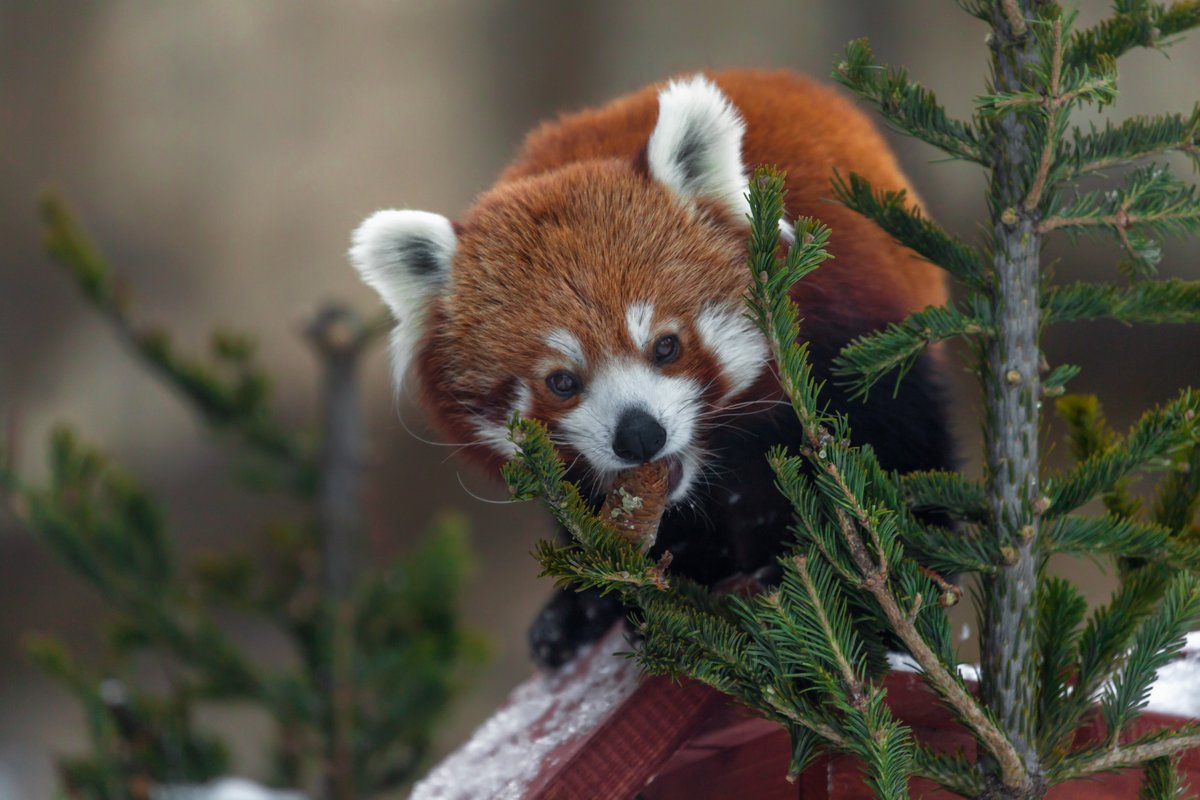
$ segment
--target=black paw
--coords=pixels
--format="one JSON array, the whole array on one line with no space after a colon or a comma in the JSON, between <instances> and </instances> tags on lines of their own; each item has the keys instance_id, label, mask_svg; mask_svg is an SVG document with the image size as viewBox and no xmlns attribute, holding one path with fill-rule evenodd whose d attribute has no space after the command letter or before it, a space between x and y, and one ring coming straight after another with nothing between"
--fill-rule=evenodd
<instances>
[{"instance_id":1,"label":"black paw","mask_svg":"<svg viewBox=\"0 0 1200 800\"><path fill-rule=\"evenodd\" d=\"M597 589L581 591L558 590L532 623L528 634L531 656L538 668L553 670L568 662L580 648L598 640L625 611L615 595L601 596Z\"/></svg>"}]
</instances>

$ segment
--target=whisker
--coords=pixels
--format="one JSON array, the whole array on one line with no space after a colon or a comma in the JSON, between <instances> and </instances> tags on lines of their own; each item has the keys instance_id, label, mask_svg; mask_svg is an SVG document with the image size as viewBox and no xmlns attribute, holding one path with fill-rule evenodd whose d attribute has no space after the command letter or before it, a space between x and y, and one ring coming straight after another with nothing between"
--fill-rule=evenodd
<instances>
[{"instance_id":1,"label":"whisker","mask_svg":"<svg viewBox=\"0 0 1200 800\"><path fill-rule=\"evenodd\" d=\"M517 501L510 498L503 500L495 500L483 497L476 494L464 483L461 473L456 471L456 477L460 486L469 496L478 501L489 504L498 505L502 505L515 504Z\"/></svg>"}]
</instances>

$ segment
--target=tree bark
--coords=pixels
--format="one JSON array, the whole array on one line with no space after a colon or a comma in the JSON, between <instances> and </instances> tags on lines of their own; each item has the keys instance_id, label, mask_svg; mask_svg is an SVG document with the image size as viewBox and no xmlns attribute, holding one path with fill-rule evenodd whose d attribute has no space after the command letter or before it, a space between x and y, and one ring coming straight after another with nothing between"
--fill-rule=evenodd
<instances>
[{"instance_id":1,"label":"tree bark","mask_svg":"<svg viewBox=\"0 0 1200 800\"><path fill-rule=\"evenodd\" d=\"M1040 391L1038 332L1040 322L1038 290L1040 239L1036 229L1036 211L1022 207L1029 177L1039 154L1031 145L1033 138L1018 113L1008 113L994 122L992 132L997 149L989 178L996 247L994 251L996 332L981 360L985 391L985 437L991 518L1006 562L984 585L986 610L982 622L982 696L1022 759L1028 776L1027 786L1016 787L994 784L987 796L1025 799L1043 796L1045 789L1035 741L1037 667L1035 648L1036 615L1035 588L1042 558L1037 544L1039 493L1038 442ZM995 3L991 38L995 91L1020 90L1028 80L1028 68L1041 57L1027 29L1036 0L1006 0Z\"/></svg>"}]
</instances>

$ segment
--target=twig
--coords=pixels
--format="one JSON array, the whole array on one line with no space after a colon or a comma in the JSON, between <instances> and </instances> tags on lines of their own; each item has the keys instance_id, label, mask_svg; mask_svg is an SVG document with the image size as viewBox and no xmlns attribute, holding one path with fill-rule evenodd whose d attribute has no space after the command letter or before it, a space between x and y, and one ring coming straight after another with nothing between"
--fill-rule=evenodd
<instances>
[{"instance_id":1,"label":"twig","mask_svg":"<svg viewBox=\"0 0 1200 800\"><path fill-rule=\"evenodd\" d=\"M353 800L355 793L354 743L353 606L354 569L362 534L361 495L363 455L363 424L358 394L357 370L362 349L377 332L349 310L332 305L320 310L305 331L322 367L322 446L317 511L323 562L323 583L332 626L331 657L324 683L328 697L331 723L327 741L328 767L325 787L330 800Z\"/></svg>"},{"instance_id":2,"label":"twig","mask_svg":"<svg viewBox=\"0 0 1200 800\"><path fill-rule=\"evenodd\" d=\"M1001 7L1009 26L1013 39L1019 39L1025 36L1027 31L1027 25L1016 0L1001 0Z\"/></svg>"},{"instance_id":3,"label":"twig","mask_svg":"<svg viewBox=\"0 0 1200 800\"><path fill-rule=\"evenodd\" d=\"M1000 766L1002 783L1008 787L1024 787L1029 781L1024 764L1010 741L985 712L976 699L967 691L959 680L949 672L916 629L914 622L905 614L895 596L884 582L867 587L883 611L893 630L923 670L924 676L974 733Z\"/></svg>"},{"instance_id":4,"label":"twig","mask_svg":"<svg viewBox=\"0 0 1200 800\"><path fill-rule=\"evenodd\" d=\"M1051 216L1043 220L1036 228L1037 234L1043 234L1056 229L1066 227L1111 226L1120 230L1144 223L1182 219L1196 219L1196 211L1144 215L1128 214L1119 209L1116 214L1094 217Z\"/></svg>"},{"instance_id":5,"label":"twig","mask_svg":"<svg viewBox=\"0 0 1200 800\"><path fill-rule=\"evenodd\" d=\"M1063 771L1055 778L1062 781L1075 779L1098 773L1111 771L1137 766L1155 758L1173 755L1185 750L1200 747L1200 731L1187 735L1166 738L1148 743L1114 747Z\"/></svg>"},{"instance_id":6,"label":"twig","mask_svg":"<svg viewBox=\"0 0 1200 800\"><path fill-rule=\"evenodd\" d=\"M1004 786L1019 788L1027 786L1030 780L1021 757L1007 737L984 711L981 705L945 667L917 630L914 621L910 620L890 588L886 562L877 563L871 556L856 526L856 520L875 542L881 559L883 555L878 536L867 513L847 484L836 465L831 462L821 462L820 467L837 485L853 515L843 508L835 509L838 526L861 576L859 583L872 594L894 631L923 670L925 678L975 734L1000 767ZM800 404L794 405L811 453L820 452L824 433ZM784 363L783 348L774 335L767 337L775 363ZM788 387L789 382L781 370L781 381L789 395L794 396L798 393ZM775 330L769 324L766 330Z\"/></svg>"},{"instance_id":7,"label":"twig","mask_svg":"<svg viewBox=\"0 0 1200 800\"><path fill-rule=\"evenodd\" d=\"M815 733L839 749L845 749L849 746L847 740L829 725L798 714L793 707L782 702L771 687L767 687L764 691L764 696L771 708L782 717Z\"/></svg>"},{"instance_id":8,"label":"twig","mask_svg":"<svg viewBox=\"0 0 1200 800\"><path fill-rule=\"evenodd\" d=\"M1045 141L1034 181L1023 203L1023 207L1026 212L1031 212L1036 209L1041 199L1054 158L1056 135L1060 113L1069 105L1070 97L1059 95L1063 55L1062 16L1056 18L1053 27L1053 50L1050 80L1047 97L1047 120Z\"/></svg>"}]
</instances>

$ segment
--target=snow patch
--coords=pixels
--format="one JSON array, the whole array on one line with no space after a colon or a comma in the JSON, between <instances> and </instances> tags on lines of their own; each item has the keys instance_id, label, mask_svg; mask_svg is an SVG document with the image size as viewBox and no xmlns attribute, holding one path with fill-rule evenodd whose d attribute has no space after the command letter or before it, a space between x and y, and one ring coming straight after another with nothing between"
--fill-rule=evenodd
<instances>
[{"instance_id":1,"label":"snow patch","mask_svg":"<svg viewBox=\"0 0 1200 800\"><path fill-rule=\"evenodd\" d=\"M1179 658L1169 663L1159 670L1156 681L1152 686L1146 710L1186 717L1200 718L1200 632L1188 633L1183 650Z\"/></svg>"},{"instance_id":2,"label":"snow patch","mask_svg":"<svg viewBox=\"0 0 1200 800\"><path fill-rule=\"evenodd\" d=\"M1188 633L1181 655L1159 670L1155 681L1152 685L1145 711L1200 719L1200 631ZM922 671L918 663L908 654L891 652L887 656L890 669L894 671L916 673ZM958 673L964 680L978 682L980 678L980 665L963 663L958 665Z\"/></svg>"},{"instance_id":3,"label":"snow patch","mask_svg":"<svg viewBox=\"0 0 1200 800\"><path fill-rule=\"evenodd\" d=\"M556 762L555 753L560 747L591 733L619 705L631 695L639 682L637 664L612 652L624 644L619 627L554 674L538 674L516 688L502 708L477 729L469 741L445 759L415 786L410 800L466 800L472 798L503 800L519 800L533 780Z\"/></svg>"},{"instance_id":4,"label":"snow patch","mask_svg":"<svg viewBox=\"0 0 1200 800\"><path fill-rule=\"evenodd\" d=\"M306 795L297 791L271 789L245 779L236 777L224 777L205 784L171 784L159 786L151 790L151 800L307 800Z\"/></svg>"},{"instance_id":5,"label":"snow patch","mask_svg":"<svg viewBox=\"0 0 1200 800\"><path fill-rule=\"evenodd\" d=\"M908 654L895 652L888 652L887 657L890 670L898 672L918 673L923 671L919 664ZM979 681L979 666L974 664L960 663L957 668L960 678L969 681Z\"/></svg>"}]
</instances>

